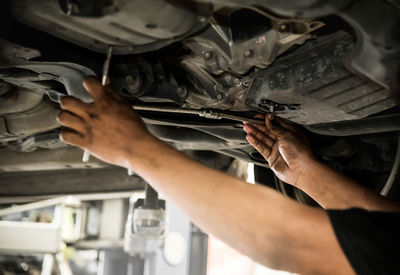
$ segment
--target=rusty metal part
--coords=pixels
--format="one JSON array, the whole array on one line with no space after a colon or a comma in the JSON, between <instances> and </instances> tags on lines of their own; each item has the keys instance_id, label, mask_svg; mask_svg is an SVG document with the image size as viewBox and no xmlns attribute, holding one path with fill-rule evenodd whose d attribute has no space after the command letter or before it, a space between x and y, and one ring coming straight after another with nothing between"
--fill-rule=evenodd
<instances>
[{"instance_id":1,"label":"rusty metal part","mask_svg":"<svg viewBox=\"0 0 400 275\"><path fill-rule=\"evenodd\" d=\"M269 66L278 56L293 46L303 44L306 40L315 37L310 33L324 26L324 22L313 20L295 19L279 18L256 8L249 8L244 10L239 8L225 8L220 11L218 16L211 17L209 29L199 35L184 41L185 45L191 49L199 56L203 58L213 74L219 74L226 71L227 66L232 71L239 74L245 74L251 67L265 68ZM234 19L235 13L239 13L243 11L265 18L265 28L263 32L256 32L245 38L236 38L231 28L225 26L230 26Z\"/></svg>"}]
</instances>

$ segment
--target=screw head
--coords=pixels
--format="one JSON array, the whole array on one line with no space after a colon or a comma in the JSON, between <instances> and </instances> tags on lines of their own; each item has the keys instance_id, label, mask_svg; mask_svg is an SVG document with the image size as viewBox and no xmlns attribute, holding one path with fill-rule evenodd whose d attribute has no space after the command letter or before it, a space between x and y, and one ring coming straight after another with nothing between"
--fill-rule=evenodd
<instances>
[{"instance_id":1,"label":"screw head","mask_svg":"<svg viewBox=\"0 0 400 275\"><path fill-rule=\"evenodd\" d=\"M125 79L126 83L133 85L136 84L137 80L138 79L133 78L131 75L127 75Z\"/></svg>"},{"instance_id":2,"label":"screw head","mask_svg":"<svg viewBox=\"0 0 400 275\"><path fill-rule=\"evenodd\" d=\"M177 93L180 97L184 97L186 94L186 89L183 87L178 87L176 91Z\"/></svg>"},{"instance_id":3,"label":"screw head","mask_svg":"<svg viewBox=\"0 0 400 275\"><path fill-rule=\"evenodd\" d=\"M80 8L78 4L79 3L76 3L68 2L67 9L67 15L77 14L80 12Z\"/></svg>"},{"instance_id":4,"label":"screw head","mask_svg":"<svg viewBox=\"0 0 400 275\"><path fill-rule=\"evenodd\" d=\"M280 32L284 32L288 31L289 27L286 23L284 23L279 26L279 30Z\"/></svg>"},{"instance_id":5,"label":"screw head","mask_svg":"<svg viewBox=\"0 0 400 275\"><path fill-rule=\"evenodd\" d=\"M141 84L141 80L139 76L131 75L129 75L125 77L125 81L128 89L129 91L134 93L138 91L141 87L142 83Z\"/></svg>"},{"instance_id":6,"label":"screw head","mask_svg":"<svg viewBox=\"0 0 400 275\"><path fill-rule=\"evenodd\" d=\"M203 53L203 55L206 60L210 60L212 58L213 54L211 51L207 51Z\"/></svg>"},{"instance_id":7,"label":"screw head","mask_svg":"<svg viewBox=\"0 0 400 275\"><path fill-rule=\"evenodd\" d=\"M246 51L245 49L244 56L246 58L250 58L254 55L254 51L251 49L247 49Z\"/></svg>"},{"instance_id":8,"label":"screw head","mask_svg":"<svg viewBox=\"0 0 400 275\"><path fill-rule=\"evenodd\" d=\"M238 78L235 78L234 80L234 84L237 86L241 86L242 82L242 80Z\"/></svg>"}]
</instances>

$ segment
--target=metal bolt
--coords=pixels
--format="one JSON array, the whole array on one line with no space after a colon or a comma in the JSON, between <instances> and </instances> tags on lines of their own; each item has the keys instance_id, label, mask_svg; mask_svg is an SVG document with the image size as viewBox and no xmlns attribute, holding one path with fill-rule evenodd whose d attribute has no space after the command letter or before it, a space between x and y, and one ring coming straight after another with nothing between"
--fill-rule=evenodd
<instances>
[{"instance_id":1,"label":"metal bolt","mask_svg":"<svg viewBox=\"0 0 400 275\"><path fill-rule=\"evenodd\" d=\"M69 2L67 6L67 15L78 14L80 11L79 5L77 3Z\"/></svg>"},{"instance_id":2,"label":"metal bolt","mask_svg":"<svg viewBox=\"0 0 400 275\"><path fill-rule=\"evenodd\" d=\"M213 55L214 54L210 51L207 51L203 53L204 58L207 60L211 59Z\"/></svg>"},{"instance_id":3,"label":"metal bolt","mask_svg":"<svg viewBox=\"0 0 400 275\"><path fill-rule=\"evenodd\" d=\"M232 80L232 76L228 74L224 77L224 78L226 82L230 82Z\"/></svg>"},{"instance_id":4,"label":"metal bolt","mask_svg":"<svg viewBox=\"0 0 400 275\"><path fill-rule=\"evenodd\" d=\"M251 49L247 49L244 53L244 57L246 58L250 58L254 55L254 51Z\"/></svg>"},{"instance_id":5,"label":"metal bolt","mask_svg":"<svg viewBox=\"0 0 400 275\"><path fill-rule=\"evenodd\" d=\"M178 87L176 91L177 93L180 97L184 97L186 94L186 89L183 87Z\"/></svg>"},{"instance_id":6,"label":"metal bolt","mask_svg":"<svg viewBox=\"0 0 400 275\"><path fill-rule=\"evenodd\" d=\"M285 23L280 25L279 30L280 32L284 32L288 31L289 28L287 24Z\"/></svg>"},{"instance_id":7,"label":"metal bolt","mask_svg":"<svg viewBox=\"0 0 400 275\"><path fill-rule=\"evenodd\" d=\"M237 86L241 86L242 84L242 80L238 78L235 78L234 80L234 84Z\"/></svg>"},{"instance_id":8,"label":"metal bolt","mask_svg":"<svg viewBox=\"0 0 400 275\"><path fill-rule=\"evenodd\" d=\"M263 106L268 105L269 101L268 99L262 98L259 103L261 105L265 105Z\"/></svg>"},{"instance_id":9,"label":"metal bolt","mask_svg":"<svg viewBox=\"0 0 400 275\"><path fill-rule=\"evenodd\" d=\"M125 77L125 81L127 85L128 90L133 93L139 90L141 86L141 82L139 77L130 75L129 75Z\"/></svg>"},{"instance_id":10,"label":"metal bolt","mask_svg":"<svg viewBox=\"0 0 400 275\"><path fill-rule=\"evenodd\" d=\"M275 106L276 105L272 104L268 106L269 112L273 114L274 112Z\"/></svg>"},{"instance_id":11,"label":"metal bolt","mask_svg":"<svg viewBox=\"0 0 400 275\"><path fill-rule=\"evenodd\" d=\"M128 90L132 92L136 90L136 86L134 85L128 84L127 86Z\"/></svg>"},{"instance_id":12,"label":"metal bolt","mask_svg":"<svg viewBox=\"0 0 400 275\"><path fill-rule=\"evenodd\" d=\"M134 85L137 83L137 79L133 78L131 75L127 75L129 76L126 76L125 80L127 84Z\"/></svg>"}]
</instances>

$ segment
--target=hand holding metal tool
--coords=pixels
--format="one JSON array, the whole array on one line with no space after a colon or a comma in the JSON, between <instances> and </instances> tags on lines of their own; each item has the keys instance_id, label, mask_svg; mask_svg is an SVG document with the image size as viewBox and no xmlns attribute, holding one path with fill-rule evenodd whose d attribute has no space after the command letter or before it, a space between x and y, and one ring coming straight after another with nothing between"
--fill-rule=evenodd
<instances>
[{"instance_id":1,"label":"hand holding metal tool","mask_svg":"<svg viewBox=\"0 0 400 275\"><path fill-rule=\"evenodd\" d=\"M108 78L108 73L111 59L113 48L111 45L108 50L106 58L103 66L102 79L101 84L102 82L102 86L106 86ZM88 162L90 157L90 153L88 150L84 150L83 156L82 158L82 162Z\"/></svg>"}]
</instances>

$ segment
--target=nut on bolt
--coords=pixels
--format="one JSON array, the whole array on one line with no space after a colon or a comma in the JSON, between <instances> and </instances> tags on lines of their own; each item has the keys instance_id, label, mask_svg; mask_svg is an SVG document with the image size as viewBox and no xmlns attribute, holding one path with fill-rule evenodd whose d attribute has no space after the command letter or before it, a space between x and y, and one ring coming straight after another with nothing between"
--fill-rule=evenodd
<instances>
[{"instance_id":1,"label":"nut on bolt","mask_svg":"<svg viewBox=\"0 0 400 275\"><path fill-rule=\"evenodd\" d=\"M285 32L289 30L289 28L288 24L284 23L279 26L279 31L281 32Z\"/></svg>"},{"instance_id":2,"label":"nut on bolt","mask_svg":"<svg viewBox=\"0 0 400 275\"><path fill-rule=\"evenodd\" d=\"M210 60L213 56L213 53L210 51L205 51L203 54L203 55L206 60Z\"/></svg>"},{"instance_id":3,"label":"nut on bolt","mask_svg":"<svg viewBox=\"0 0 400 275\"><path fill-rule=\"evenodd\" d=\"M198 18L199 22L202 22L203 23L207 21L207 18L203 16L202 16Z\"/></svg>"},{"instance_id":4,"label":"nut on bolt","mask_svg":"<svg viewBox=\"0 0 400 275\"><path fill-rule=\"evenodd\" d=\"M178 87L176 90L177 94L181 97L184 97L186 95L187 91L184 87Z\"/></svg>"},{"instance_id":5,"label":"nut on bolt","mask_svg":"<svg viewBox=\"0 0 400 275\"><path fill-rule=\"evenodd\" d=\"M139 76L135 76L129 75L125 77L125 81L127 85L128 90L131 92L135 92L139 90L141 86L141 80Z\"/></svg>"},{"instance_id":6,"label":"nut on bolt","mask_svg":"<svg viewBox=\"0 0 400 275\"><path fill-rule=\"evenodd\" d=\"M254 53L255 52L251 49L247 49L246 51L245 49L244 56L245 58L249 58L253 57Z\"/></svg>"},{"instance_id":7,"label":"nut on bolt","mask_svg":"<svg viewBox=\"0 0 400 275\"><path fill-rule=\"evenodd\" d=\"M125 79L127 84L133 85L137 84L137 79L133 78L131 75L127 75Z\"/></svg>"},{"instance_id":8,"label":"nut on bolt","mask_svg":"<svg viewBox=\"0 0 400 275\"><path fill-rule=\"evenodd\" d=\"M74 1L69 1L67 5L67 12L66 12L68 16L72 15L73 14L78 14L80 12L80 8L78 4L79 3L72 2Z\"/></svg>"},{"instance_id":9,"label":"nut on bolt","mask_svg":"<svg viewBox=\"0 0 400 275\"><path fill-rule=\"evenodd\" d=\"M242 80L238 78L235 78L234 80L234 84L238 87L242 85Z\"/></svg>"}]
</instances>

